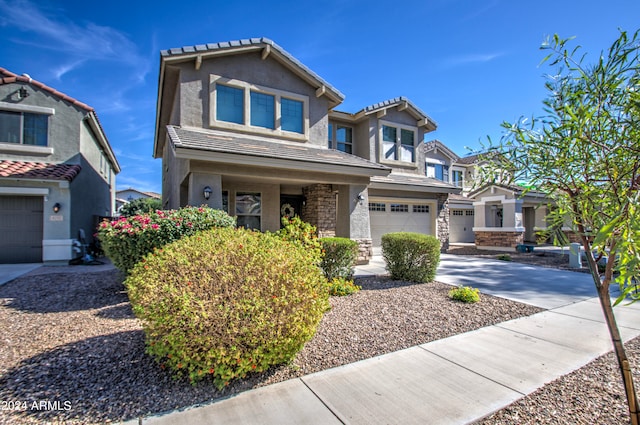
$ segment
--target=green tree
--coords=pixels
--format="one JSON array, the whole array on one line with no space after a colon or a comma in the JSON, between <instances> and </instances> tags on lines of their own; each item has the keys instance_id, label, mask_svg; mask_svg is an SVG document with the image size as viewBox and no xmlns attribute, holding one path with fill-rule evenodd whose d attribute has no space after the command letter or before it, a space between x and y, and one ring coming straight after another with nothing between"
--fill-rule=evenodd
<instances>
[{"instance_id":1,"label":"green tree","mask_svg":"<svg viewBox=\"0 0 640 425\"><path fill-rule=\"evenodd\" d=\"M636 392L629 363L612 308L623 301L635 302L640 298L637 288L640 275L640 92L639 31L632 35L620 30L620 35L607 51L602 52L595 64L587 64L579 46L570 49L571 39L549 38L540 48L549 53L543 60L551 65L556 72L547 78L548 97L544 101L544 113L542 117L502 124L506 131L498 144L490 143L489 151L503 154L486 156L494 159L493 168L504 167L504 163L497 163L494 158L502 158L515 168L514 180L527 180L530 186L545 192L555 205L547 220L551 223L569 225L581 241L606 320L624 383L632 425L640 423ZM619 284L622 293L612 306L609 289L611 284Z\"/></svg>"},{"instance_id":2,"label":"green tree","mask_svg":"<svg viewBox=\"0 0 640 425\"><path fill-rule=\"evenodd\" d=\"M120 212L121 216L129 217L141 214L152 212L161 209L161 200L154 198L139 198L131 201L121 207Z\"/></svg>"}]
</instances>

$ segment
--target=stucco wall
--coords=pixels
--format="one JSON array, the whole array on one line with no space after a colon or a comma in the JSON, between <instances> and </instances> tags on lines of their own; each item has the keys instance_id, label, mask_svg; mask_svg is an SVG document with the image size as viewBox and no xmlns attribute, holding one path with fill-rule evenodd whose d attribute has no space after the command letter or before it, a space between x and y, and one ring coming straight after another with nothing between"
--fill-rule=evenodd
<instances>
[{"instance_id":1,"label":"stucco wall","mask_svg":"<svg viewBox=\"0 0 640 425\"><path fill-rule=\"evenodd\" d=\"M266 87L307 96L309 100L309 135L308 142L321 146L326 146L327 140L328 110L329 104L325 97L316 97L314 88L308 84L272 57L261 59L261 52L249 52L244 54L211 58L204 60L200 69L196 70L192 62L181 64L180 81L180 87L176 94L179 98L179 125L203 128L209 128L209 115L211 111L209 94L211 90L210 83L210 75L216 75ZM251 128L247 127L241 131L251 132Z\"/></svg>"}]
</instances>

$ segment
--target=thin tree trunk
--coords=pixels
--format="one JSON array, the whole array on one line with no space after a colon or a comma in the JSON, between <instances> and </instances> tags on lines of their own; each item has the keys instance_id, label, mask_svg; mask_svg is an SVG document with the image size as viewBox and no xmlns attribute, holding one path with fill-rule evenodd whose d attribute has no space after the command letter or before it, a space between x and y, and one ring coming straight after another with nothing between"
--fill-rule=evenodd
<instances>
[{"instance_id":1,"label":"thin tree trunk","mask_svg":"<svg viewBox=\"0 0 640 425\"><path fill-rule=\"evenodd\" d=\"M600 274L588 240L583 236L583 244L591 272L598 294L599 299L613 345L615 354L618 362L626 394L631 424L634 425L640 425L640 413L638 410L638 403L633 376L626 352L614 314L609 291L610 284L613 272L613 264L615 261L615 250L611 250L607 263L604 280L600 281Z\"/></svg>"}]
</instances>

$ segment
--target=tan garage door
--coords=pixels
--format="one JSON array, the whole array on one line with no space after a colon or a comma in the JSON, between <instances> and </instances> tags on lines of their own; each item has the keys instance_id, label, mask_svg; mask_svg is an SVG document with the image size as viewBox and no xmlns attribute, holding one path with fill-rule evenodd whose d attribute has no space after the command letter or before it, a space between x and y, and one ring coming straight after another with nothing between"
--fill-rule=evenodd
<instances>
[{"instance_id":1,"label":"tan garage door","mask_svg":"<svg viewBox=\"0 0 640 425\"><path fill-rule=\"evenodd\" d=\"M36 263L42 261L43 217L43 198L34 196L0 196L0 242L0 263Z\"/></svg>"},{"instance_id":2,"label":"tan garage door","mask_svg":"<svg viewBox=\"0 0 640 425\"><path fill-rule=\"evenodd\" d=\"M428 234L433 234L431 222L431 217L433 205L426 203L421 203L400 201L388 202L372 199L369 204L370 221L373 246L381 246L381 238L383 234L394 232L412 232Z\"/></svg>"}]
</instances>

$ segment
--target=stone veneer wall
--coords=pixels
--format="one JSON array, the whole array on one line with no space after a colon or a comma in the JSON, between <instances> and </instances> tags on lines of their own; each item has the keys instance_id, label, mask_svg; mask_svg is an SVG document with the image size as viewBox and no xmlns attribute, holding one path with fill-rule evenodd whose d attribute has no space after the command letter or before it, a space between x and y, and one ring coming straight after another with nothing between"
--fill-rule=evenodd
<instances>
[{"instance_id":1,"label":"stone veneer wall","mask_svg":"<svg viewBox=\"0 0 640 425\"><path fill-rule=\"evenodd\" d=\"M519 244L523 244L524 240L524 232L502 231L493 231L489 232L483 231L475 231L475 245L479 247L510 247L514 248Z\"/></svg>"},{"instance_id":2,"label":"stone veneer wall","mask_svg":"<svg viewBox=\"0 0 640 425\"><path fill-rule=\"evenodd\" d=\"M578 235L572 231L567 230L563 230L563 232L569 241L569 243L578 243L582 244L582 242L579 236L580 235Z\"/></svg>"},{"instance_id":3,"label":"stone veneer wall","mask_svg":"<svg viewBox=\"0 0 640 425\"><path fill-rule=\"evenodd\" d=\"M357 265L368 264L371 258L373 253L372 246L372 239L354 239L358 244L358 251L356 263Z\"/></svg>"},{"instance_id":4,"label":"stone veneer wall","mask_svg":"<svg viewBox=\"0 0 640 425\"><path fill-rule=\"evenodd\" d=\"M315 184L303 188L303 194L306 198L306 202L302 209L302 215L305 221L317 227L318 237L332 237L336 235L336 197L331 184Z\"/></svg>"},{"instance_id":5,"label":"stone veneer wall","mask_svg":"<svg viewBox=\"0 0 640 425\"><path fill-rule=\"evenodd\" d=\"M438 195L437 206L438 214L436 222L437 228L437 236L441 243L441 252L446 253L449 247L450 234L449 211L448 194Z\"/></svg>"}]
</instances>

